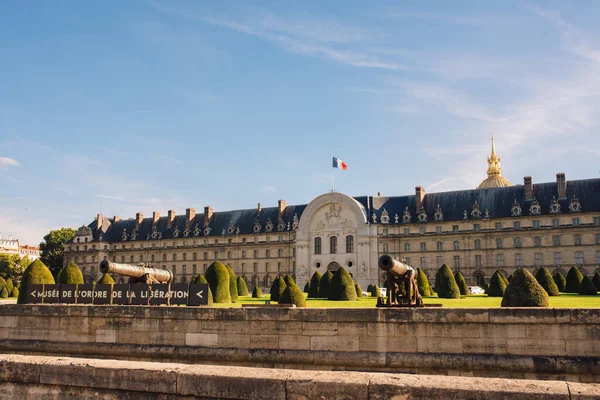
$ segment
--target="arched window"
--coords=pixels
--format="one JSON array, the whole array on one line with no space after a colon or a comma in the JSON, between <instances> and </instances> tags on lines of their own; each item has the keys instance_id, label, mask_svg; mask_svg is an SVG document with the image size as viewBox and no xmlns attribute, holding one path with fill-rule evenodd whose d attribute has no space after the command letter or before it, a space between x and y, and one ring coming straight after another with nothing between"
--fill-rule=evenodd
<instances>
[{"instance_id":1,"label":"arched window","mask_svg":"<svg viewBox=\"0 0 600 400\"><path fill-rule=\"evenodd\" d=\"M425 252L426 250L426 244L425 242L421 242L420 245L420 251Z\"/></svg>"},{"instance_id":2,"label":"arched window","mask_svg":"<svg viewBox=\"0 0 600 400\"><path fill-rule=\"evenodd\" d=\"M130 257L130 262L133 263L134 261L134 257L132 254Z\"/></svg>"},{"instance_id":3,"label":"arched window","mask_svg":"<svg viewBox=\"0 0 600 400\"><path fill-rule=\"evenodd\" d=\"M459 241L455 241L457 240L453 241L453 246L454 250L459 250Z\"/></svg>"},{"instance_id":4,"label":"arched window","mask_svg":"<svg viewBox=\"0 0 600 400\"><path fill-rule=\"evenodd\" d=\"M151 256L151 261L154 262L155 260L155 256L153 253Z\"/></svg>"},{"instance_id":5,"label":"arched window","mask_svg":"<svg viewBox=\"0 0 600 400\"><path fill-rule=\"evenodd\" d=\"M172 260L175 261L176 261L176 255L174 252L172 255Z\"/></svg>"},{"instance_id":6,"label":"arched window","mask_svg":"<svg viewBox=\"0 0 600 400\"><path fill-rule=\"evenodd\" d=\"M386 242L384 245L383 243L383 253L388 253L389 250L388 245Z\"/></svg>"},{"instance_id":7,"label":"arched window","mask_svg":"<svg viewBox=\"0 0 600 400\"><path fill-rule=\"evenodd\" d=\"M521 248L522 246L522 242L520 238L514 238L514 247L517 248Z\"/></svg>"},{"instance_id":8,"label":"arched window","mask_svg":"<svg viewBox=\"0 0 600 400\"><path fill-rule=\"evenodd\" d=\"M187 259L187 253L183 253L183 260L186 261Z\"/></svg>"},{"instance_id":9,"label":"arched window","mask_svg":"<svg viewBox=\"0 0 600 400\"><path fill-rule=\"evenodd\" d=\"M270 251L268 248L266 251L266 257L269 258L270 258Z\"/></svg>"},{"instance_id":10,"label":"arched window","mask_svg":"<svg viewBox=\"0 0 600 400\"><path fill-rule=\"evenodd\" d=\"M477 238L474 242L474 248L476 249L480 249L481 247L480 240L478 239Z\"/></svg>"},{"instance_id":11,"label":"arched window","mask_svg":"<svg viewBox=\"0 0 600 400\"><path fill-rule=\"evenodd\" d=\"M501 238L497 238L496 241L496 248L498 249L502 249L503 247L502 239Z\"/></svg>"},{"instance_id":12,"label":"arched window","mask_svg":"<svg viewBox=\"0 0 600 400\"><path fill-rule=\"evenodd\" d=\"M208 252L204 252L203 255L204 260L207 260L208 258Z\"/></svg>"},{"instance_id":13,"label":"arched window","mask_svg":"<svg viewBox=\"0 0 600 400\"><path fill-rule=\"evenodd\" d=\"M215 251L214 254L214 258L215 260L219 260L219 255L218 251Z\"/></svg>"},{"instance_id":14,"label":"arched window","mask_svg":"<svg viewBox=\"0 0 600 400\"><path fill-rule=\"evenodd\" d=\"M279 258L283 257L283 249L278 249L278 257L281 257Z\"/></svg>"},{"instance_id":15,"label":"arched window","mask_svg":"<svg viewBox=\"0 0 600 400\"><path fill-rule=\"evenodd\" d=\"M354 238L352 235L348 235L347 237L346 235L346 253L353 253L354 251Z\"/></svg>"},{"instance_id":16,"label":"arched window","mask_svg":"<svg viewBox=\"0 0 600 400\"><path fill-rule=\"evenodd\" d=\"M195 251L193 254L193 259L194 261L197 260L197 254Z\"/></svg>"},{"instance_id":17,"label":"arched window","mask_svg":"<svg viewBox=\"0 0 600 400\"><path fill-rule=\"evenodd\" d=\"M253 252L253 256L254 258L258 258L258 250L254 250Z\"/></svg>"},{"instance_id":18,"label":"arched window","mask_svg":"<svg viewBox=\"0 0 600 400\"><path fill-rule=\"evenodd\" d=\"M330 254L336 254L337 252L337 237L335 236L331 236L330 239Z\"/></svg>"},{"instance_id":19,"label":"arched window","mask_svg":"<svg viewBox=\"0 0 600 400\"><path fill-rule=\"evenodd\" d=\"M322 242L320 237L315 237L314 242L314 254L321 254L322 250Z\"/></svg>"},{"instance_id":20,"label":"arched window","mask_svg":"<svg viewBox=\"0 0 600 400\"><path fill-rule=\"evenodd\" d=\"M165 254L164 253L162 258L164 262L165 261L167 260L167 255Z\"/></svg>"},{"instance_id":21,"label":"arched window","mask_svg":"<svg viewBox=\"0 0 600 400\"><path fill-rule=\"evenodd\" d=\"M438 251L442 251L443 249L443 243L440 241L439 240L436 244L436 250Z\"/></svg>"},{"instance_id":22,"label":"arched window","mask_svg":"<svg viewBox=\"0 0 600 400\"><path fill-rule=\"evenodd\" d=\"M246 250L242 250L242 258L246 258Z\"/></svg>"}]
</instances>

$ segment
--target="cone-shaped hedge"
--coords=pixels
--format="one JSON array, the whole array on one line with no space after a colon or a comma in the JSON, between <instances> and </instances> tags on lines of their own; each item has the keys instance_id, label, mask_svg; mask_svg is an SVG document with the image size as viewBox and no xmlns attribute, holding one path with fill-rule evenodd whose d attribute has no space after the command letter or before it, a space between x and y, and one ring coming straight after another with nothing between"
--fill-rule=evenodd
<instances>
[{"instance_id":1,"label":"cone-shaped hedge","mask_svg":"<svg viewBox=\"0 0 600 400\"><path fill-rule=\"evenodd\" d=\"M373 287L372 285L372 289L370 293L371 293L371 297L377 297L375 298L381 297L381 294L380 289L378 285L374 285Z\"/></svg>"},{"instance_id":2,"label":"cone-shaped hedge","mask_svg":"<svg viewBox=\"0 0 600 400\"><path fill-rule=\"evenodd\" d=\"M10 293L14 287L13 283L11 279L7 279L6 281L7 289L9 292Z\"/></svg>"},{"instance_id":3,"label":"cone-shaped hedge","mask_svg":"<svg viewBox=\"0 0 600 400\"><path fill-rule=\"evenodd\" d=\"M248 296L249 293L248 290L245 280L240 276L241 277L237 277L237 285L238 295L241 296Z\"/></svg>"},{"instance_id":4,"label":"cone-shaped hedge","mask_svg":"<svg viewBox=\"0 0 600 400\"><path fill-rule=\"evenodd\" d=\"M7 286L7 282L4 278L0 276L0 287L5 286Z\"/></svg>"},{"instance_id":5,"label":"cone-shaped hedge","mask_svg":"<svg viewBox=\"0 0 600 400\"><path fill-rule=\"evenodd\" d=\"M505 276L502 272L498 271L499 272L499 276L503 279L504 283L508 286L508 285L510 282L510 277L512 280L512 275L511 275L508 277Z\"/></svg>"},{"instance_id":6,"label":"cone-shaped hedge","mask_svg":"<svg viewBox=\"0 0 600 400\"><path fill-rule=\"evenodd\" d=\"M583 276L579 270L579 269L575 267L571 267L571 268L568 272L566 279L566 283L565 290L566 293L579 293L579 287L583 278Z\"/></svg>"},{"instance_id":7,"label":"cone-shaped hedge","mask_svg":"<svg viewBox=\"0 0 600 400\"><path fill-rule=\"evenodd\" d=\"M15 287L13 287L13 288L9 294L9 297L18 297L19 295L19 290Z\"/></svg>"},{"instance_id":8,"label":"cone-shaped hedge","mask_svg":"<svg viewBox=\"0 0 600 400\"><path fill-rule=\"evenodd\" d=\"M331 271L327 271L321 278L319 282L319 298L328 298L333 277L333 273Z\"/></svg>"},{"instance_id":9,"label":"cone-shaped hedge","mask_svg":"<svg viewBox=\"0 0 600 400\"><path fill-rule=\"evenodd\" d=\"M59 272L58 279L58 284L84 284L84 279L81 271L79 267L74 263L76 262L71 261Z\"/></svg>"},{"instance_id":10,"label":"cone-shaped hedge","mask_svg":"<svg viewBox=\"0 0 600 400\"><path fill-rule=\"evenodd\" d=\"M357 297L356 294L355 284L352 278L346 270L342 266L333 274L333 280L332 278L328 299L331 300L356 300Z\"/></svg>"},{"instance_id":11,"label":"cone-shaped hedge","mask_svg":"<svg viewBox=\"0 0 600 400\"><path fill-rule=\"evenodd\" d=\"M274 280L271 287L270 292L270 300L273 301L279 301L281 295L287 286L284 280L281 276L277 276Z\"/></svg>"},{"instance_id":12,"label":"cone-shaped hedge","mask_svg":"<svg viewBox=\"0 0 600 400\"><path fill-rule=\"evenodd\" d=\"M455 280L459 289L461 295L469 295L470 293L468 286L465 279L463 275L460 271L457 271L454 275Z\"/></svg>"},{"instance_id":13,"label":"cone-shaped hedge","mask_svg":"<svg viewBox=\"0 0 600 400\"><path fill-rule=\"evenodd\" d=\"M319 284L322 277L322 275L317 271L315 271L310 280L308 296L310 298L318 298L319 296Z\"/></svg>"},{"instance_id":14,"label":"cone-shaped hedge","mask_svg":"<svg viewBox=\"0 0 600 400\"><path fill-rule=\"evenodd\" d=\"M252 297L255 298L261 298L263 297L263 293L259 286L255 286L252 293Z\"/></svg>"},{"instance_id":15,"label":"cone-shaped hedge","mask_svg":"<svg viewBox=\"0 0 600 400\"><path fill-rule=\"evenodd\" d=\"M114 284L115 282L113 278L107 273L105 273L98 282L100 284Z\"/></svg>"},{"instance_id":16,"label":"cone-shaped hedge","mask_svg":"<svg viewBox=\"0 0 600 400\"><path fill-rule=\"evenodd\" d=\"M421 268L417 268L417 274L418 272L417 279L418 289L421 296L429 296L433 295L430 285L428 281L427 277L424 272Z\"/></svg>"},{"instance_id":17,"label":"cone-shaped hedge","mask_svg":"<svg viewBox=\"0 0 600 400\"><path fill-rule=\"evenodd\" d=\"M231 302L235 303L236 302L238 297L237 278L233 270L229 265L225 265L228 271L229 275L229 283Z\"/></svg>"},{"instance_id":18,"label":"cone-shaped hedge","mask_svg":"<svg viewBox=\"0 0 600 400\"><path fill-rule=\"evenodd\" d=\"M578 293L582 295L597 295L597 291L594 285L587 275L584 275L580 285Z\"/></svg>"},{"instance_id":19,"label":"cone-shaped hedge","mask_svg":"<svg viewBox=\"0 0 600 400\"><path fill-rule=\"evenodd\" d=\"M553 279L558 288L559 292L565 292L566 286L566 279L564 275L559 271L558 271L554 274Z\"/></svg>"},{"instance_id":20,"label":"cone-shaped hedge","mask_svg":"<svg viewBox=\"0 0 600 400\"><path fill-rule=\"evenodd\" d=\"M600 273L598 270L594 275L592 281L592 282L597 290L600 291ZM8 279L7 284L11 281L9 280Z\"/></svg>"},{"instance_id":21,"label":"cone-shaped hedge","mask_svg":"<svg viewBox=\"0 0 600 400\"><path fill-rule=\"evenodd\" d=\"M443 264L436 274L436 290L439 298L453 298L457 299L460 298L460 290L450 269L446 264Z\"/></svg>"},{"instance_id":22,"label":"cone-shaped hedge","mask_svg":"<svg viewBox=\"0 0 600 400\"><path fill-rule=\"evenodd\" d=\"M358 283L355 284L355 289L357 297L359 298L363 296L362 289Z\"/></svg>"},{"instance_id":23,"label":"cone-shaped hedge","mask_svg":"<svg viewBox=\"0 0 600 400\"><path fill-rule=\"evenodd\" d=\"M489 283L485 281L484 280L481 286L484 290L486 294L489 288Z\"/></svg>"},{"instance_id":24,"label":"cone-shaped hedge","mask_svg":"<svg viewBox=\"0 0 600 400\"><path fill-rule=\"evenodd\" d=\"M553 278L550 273L546 268L542 267L536 272L535 277L538 282L546 291L549 296L559 296L559 290Z\"/></svg>"},{"instance_id":25,"label":"cone-shaped hedge","mask_svg":"<svg viewBox=\"0 0 600 400\"><path fill-rule=\"evenodd\" d=\"M55 280L50 271L42 261L38 259L36 259L26 268L21 279L20 287L19 289L18 304L27 304L27 288L29 284L55 284Z\"/></svg>"},{"instance_id":26,"label":"cone-shaped hedge","mask_svg":"<svg viewBox=\"0 0 600 400\"><path fill-rule=\"evenodd\" d=\"M303 292L308 294L310 291L310 281L307 281L304 287L304 288Z\"/></svg>"},{"instance_id":27,"label":"cone-shaped hedge","mask_svg":"<svg viewBox=\"0 0 600 400\"><path fill-rule=\"evenodd\" d=\"M7 298L9 297L9 293L7 289L6 285L3 285L1 290L0 291L0 298Z\"/></svg>"},{"instance_id":28,"label":"cone-shaped hedge","mask_svg":"<svg viewBox=\"0 0 600 400\"><path fill-rule=\"evenodd\" d=\"M503 297L507 286L504 275L499 271L497 269L490 279L489 287L486 291L486 294L490 297Z\"/></svg>"},{"instance_id":29,"label":"cone-shaped hedge","mask_svg":"<svg viewBox=\"0 0 600 400\"><path fill-rule=\"evenodd\" d=\"M373 285L371 284L369 284L367 288L367 292L371 293L373 289Z\"/></svg>"},{"instance_id":30,"label":"cone-shaped hedge","mask_svg":"<svg viewBox=\"0 0 600 400\"><path fill-rule=\"evenodd\" d=\"M298 307L306 307L306 300L304 295L300 289L293 280L286 285L284 290L281 295L278 302L280 304L294 304Z\"/></svg>"},{"instance_id":31,"label":"cone-shaped hedge","mask_svg":"<svg viewBox=\"0 0 600 400\"><path fill-rule=\"evenodd\" d=\"M227 267L219 261L215 261L207 268L205 277L210 287L213 297L214 303L231 303L230 282L230 276Z\"/></svg>"},{"instance_id":32,"label":"cone-shaped hedge","mask_svg":"<svg viewBox=\"0 0 600 400\"><path fill-rule=\"evenodd\" d=\"M285 281L286 285L290 285L291 283L295 283L295 281L292 276L288 275L287 274L284 278L284 283Z\"/></svg>"},{"instance_id":33,"label":"cone-shaped hedge","mask_svg":"<svg viewBox=\"0 0 600 400\"><path fill-rule=\"evenodd\" d=\"M501 304L502 307L548 307L549 303L549 297L545 290L538 282L532 274L524 268L520 268L513 273L511 281L505 291Z\"/></svg>"},{"instance_id":34,"label":"cone-shaped hedge","mask_svg":"<svg viewBox=\"0 0 600 400\"><path fill-rule=\"evenodd\" d=\"M196 284L208 284L208 282L204 274L199 274L197 277L193 278L191 282L189 283Z\"/></svg>"}]
</instances>

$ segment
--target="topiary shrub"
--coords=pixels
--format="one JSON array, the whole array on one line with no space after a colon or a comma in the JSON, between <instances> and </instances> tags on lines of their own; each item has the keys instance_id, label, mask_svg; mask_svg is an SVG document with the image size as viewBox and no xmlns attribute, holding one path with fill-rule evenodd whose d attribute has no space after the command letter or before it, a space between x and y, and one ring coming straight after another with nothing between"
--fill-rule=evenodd
<instances>
[{"instance_id":1,"label":"topiary shrub","mask_svg":"<svg viewBox=\"0 0 600 400\"><path fill-rule=\"evenodd\" d=\"M483 281L481 286L484 290L486 294L489 288L489 283L485 281Z\"/></svg>"},{"instance_id":2,"label":"topiary shrub","mask_svg":"<svg viewBox=\"0 0 600 400\"><path fill-rule=\"evenodd\" d=\"M7 281L4 278L0 276L0 287L5 286L7 285Z\"/></svg>"},{"instance_id":3,"label":"topiary shrub","mask_svg":"<svg viewBox=\"0 0 600 400\"><path fill-rule=\"evenodd\" d=\"M346 270L341 266L333 275L333 280L332 278L328 299L331 300L356 300L356 293L355 284L352 278Z\"/></svg>"},{"instance_id":4,"label":"topiary shrub","mask_svg":"<svg viewBox=\"0 0 600 400\"><path fill-rule=\"evenodd\" d=\"M204 274L200 274L192 280L191 283L196 284L208 284L208 282Z\"/></svg>"},{"instance_id":5,"label":"topiary shrub","mask_svg":"<svg viewBox=\"0 0 600 400\"><path fill-rule=\"evenodd\" d=\"M11 279L7 279L6 281L7 289L9 292L10 293L14 287L13 283Z\"/></svg>"},{"instance_id":6,"label":"topiary shrub","mask_svg":"<svg viewBox=\"0 0 600 400\"><path fill-rule=\"evenodd\" d=\"M0 291L0 298L7 298L9 297L9 293L7 289L6 285L3 285Z\"/></svg>"},{"instance_id":7,"label":"topiary shrub","mask_svg":"<svg viewBox=\"0 0 600 400\"><path fill-rule=\"evenodd\" d=\"M303 292L308 294L310 291L310 281L307 281L304 287L304 288Z\"/></svg>"},{"instance_id":8,"label":"topiary shrub","mask_svg":"<svg viewBox=\"0 0 600 400\"><path fill-rule=\"evenodd\" d=\"M583 278L583 276L577 267L572 267L568 272L566 279L565 292L568 293L579 293L579 287Z\"/></svg>"},{"instance_id":9,"label":"topiary shrub","mask_svg":"<svg viewBox=\"0 0 600 400\"><path fill-rule=\"evenodd\" d=\"M546 268L542 267L536 272L535 277L538 282L546 291L549 296L559 296L559 290L553 278L550 273Z\"/></svg>"},{"instance_id":10,"label":"topiary shrub","mask_svg":"<svg viewBox=\"0 0 600 400\"><path fill-rule=\"evenodd\" d=\"M81 271L74 261L71 261L64 267L60 270L58 277L58 284L84 284L84 279Z\"/></svg>"},{"instance_id":11,"label":"topiary shrub","mask_svg":"<svg viewBox=\"0 0 600 400\"><path fill-rule=\"evenodd\" d=\"M464 295L465 296L470 294L469 288L463 275L460 271L457 271L454 275L455 280L460 292L460 295Z\"/></svg>"},{"instance_id":12,"label":"topiary shrub","mask_svg":"<svg viewBox=\"0 0 600 400\"><path fill-rule=\"evenodd\" d=\"M18 304L27 304L27 288L29 284L55 284L54 278L51 272L41 260L36 259L26 268L22 276L19 289Z\"/></svg>"},{"instance_id":13,"label":"topiary shrub","mask_svg":"<svg viewBox=\"0 0 600 400\"><path fill-rule=\"evenodd\" d=\"M15 287L19 290L21 290L21 283L20 281L18 282L15 284L14 283L14 287Z\"/></svg>"},{"instance_id":14,"label":"topiary shrub","mask_svg":"<svg viewBox=\"0 0 600 400\"><path fill-rule=\"evenodd\" d=\"M440 268L436 274L436 282L435 284L437 293L439 298L446 298L455 299L460 298L460 290L450 269L445 263Z\"/></svg>"},{"instance_id":15,"label":"topiary shrub","mask_svg":"<svg viewBox=\"0 0 600 400\"><path fill-rule=\"evenodd\" d=\"M278 301L279 304L293 304L297 307L306 307L306 300L304 295L300 289L293 280L288 284L286 284L285 288L280 297Z\"/></svg>"},{"instance_id":16,"label":"topiary shrub","mask_svg":"<svg viewBox=\"0 0 600 400\"><path fill-rule=\"evenodd\" d=\"M215 261L207 268L205 277L210 287L213 297L214 303L231 303L230 280L229 271L225 265L219 261Z\"/></svg>"},{"instance_id":17,"label":"topiary shrub","mask_svg":"<svg viewBox=\"0 0 600 400\"><path fill-rule=\"evenodd\" d=\"M229 265L225 265L229 274L229 283L231 302L235 303L236 302L238 297L237 278L233 270Z\"/></svg>"},{"instance_id":18,"label":"topiary shrub","mask_svg":"<svg viewBox=\"0 0 600 400\"><path fill-rule=\"evenodd\" d=\"M317 271L315 271L310 280L308 296L310 298L318 298L319 296L319 284L322 277L322 275Z\"/></svg>"},{"instance_id":19,"label":"topiary shrub","mask_svg":"<svg viewBox=\"0 0 600 400\"><path fill-rule=\"evenodd\" d=\"M241 276L237 278L237 285L238 295L241 296L248 296L249 292L245 281Z\"/></svg>"},{"instance_id":20,"label":"topiary shrub","mask_svg":"<svg viewBox=\"0 0 600 400\"><path fill-rule=\"evenodd\" d=\"M380 289L378 285L374 285L373 287L372 285L372 289L370 293L371 293L371 297L377 297L375 298L381 297L381 294Z\"/></svg>"},{"instance_id":21,"label":"topiary shrub","mask_svg":"<svg viewBox=\"0 0 600 400\"><path fill-rule=\"evenodd\" d=\"M367 292L371 293L373 289L373 285L371 284L369 284L367 288Z\"/></svg>"},{"instance_id":22,"label":"topiary shrub","mask_svg":"<svg viewBox=\"0 0 600 400\"><path fill-rule=\"evenodd\" d=\"M524 268L520 268L512 274L512 279L505 291L501 304L502 307L548 307L549 303L549 297L545 290L538 282L532 274Z\"/></svg>"},{"instance_id":23,"label":"topiary shrub","mask_svg":"<svg viewBox=\"0 0 600 400\"><path fill-rule=\"evenodd\" d=\"M293 283L295 284L295 282L292 276L288 275L287 274L284 278L284 283L285 281L286 285L289 285Z\"/></svg>"},{"instance_id":24,"label":"topiary shrub","mask_svg":"<svg viewBox=\"0 0 600 400\"><path fill-rule=\"evenodd\" d=\"M259 286L255 286L252 293L252 297L255 298L261 298L263 297L263 293Z\"/></svg>"},{"instance_id":25,"label":"topiary shrub","mask_svg":"<svg viewBox=\"0 0 600 400\"><path fill-rule=\"evenodd\" d=\"M490 280L489 286L487 290L486 289L486 294L490 297L503 297L507 286L504 275L500 271L496 270L492 276Z\"/></svg>"},{"instance_id":26,"label":"topiary shrub","mask_svg":"<svg viewBox=\"0 0 600 400\"><path fill-rule=\"evenodd\" d=\"M19 295L19 290L15 287L13 287L13 288L9 294L9 297L17 298Z\"/></svg>"},{"instance_id":27,"label":"topiary shrub","mask_svg":"<svg viewBox=\"0 0 600 400\"><path fill-rule=\"evenodd\" d=\"M114 284L115 282L113 278L107 273L105 273L98 282L100 284Z\"/></svg>"},{"instance_id":28,"label":"topiary shrub","mask_svg":"<svg viewBox=\"0 0 600 400\"><path fill-rule=\"evenodd\" d=\"M566 279L564 275L559 271L558 271L554 274L553 279L558 288L559 292L565 292L566 288Z\"/></svg>"},{"instance_id":29,"label":"topiary shrub","mask_svg":"<svg viewBox=\"0 0 600 400\"><path fill-rule=\"evenodd\" d=\"M581 295L597 295L597 291L594 285L587 275L584 275L580 285L578 293Z\"/></svg>"},{"instance_id":30,"label":"topiary shrub","mask_svg":"<svg viewBox=\"0 0 600 400\"><path fill-rule=\"evenodd\" d=\"M423 296L429 296L433 295L430 285L428 281L427 277L424 272L421 268L417 268L417 281L419 293Z\"/></svg>"},{"instance_id":31,"label":"topiary shrub","mask_svg":"<svg viewBox=\"0 0 600 400\"><path fill-rule=\"evenodd\" d=\"M592 282L597 290L600 291L600 272L598 271L597 270L593 277ZM10 280L6 282L8 283Z\"/></svg>"},{"instance_id":32,"label":"topiary shrub","mask_svg":"<svg viewBox=\"0 0 600 400\"><path fill-rule=\"evenodd\" d=\"M358 283L355 284L355 289L357 297L359 298L363 296L363 292L362 289Z\"/></svg>"},{"instance_id":33,"label":"topiary shrub","mask_svg":"<svg viewBox=\"0 0 600 400\"><path fill-rule=\"evenodd\" d=\"M331 271L327 271L321 278L319 282L319 298L328 298L330 290L331 282L333 278L333 274Z\"/></svg>"},{"instance_id":34,"label":"topiary shrub","mask_svg":"<svg viewBox=\"0 0 600 400\"><path fill-rule=\"evenodd\" d=\"M274 280L271 287L270 292L270 300L273 301L279 301L281 295L287 286L283 278L279 275Z\"/></svg>"}]
</instances>

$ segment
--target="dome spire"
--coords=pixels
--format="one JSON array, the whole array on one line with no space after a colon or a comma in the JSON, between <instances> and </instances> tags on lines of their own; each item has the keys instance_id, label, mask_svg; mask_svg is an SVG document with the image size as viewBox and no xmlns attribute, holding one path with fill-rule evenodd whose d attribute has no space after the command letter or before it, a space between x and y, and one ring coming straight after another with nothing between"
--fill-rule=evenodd
<instances>
[{"instance_id":1,"label":"dome spire","mask_svg":"<svg viewBox=\"0 0 600 400\"><path fill-rule=\"evenodd\" d=\"M497 156L495 149L495 144L493 134L491 138L492 142L491 156L487 158L488 165L487 174L487 178L477 188L501 187L508 186L512 186L512 184L502 176L502 171L500 163L500 157Z\"/></svg>"}]
</instances>

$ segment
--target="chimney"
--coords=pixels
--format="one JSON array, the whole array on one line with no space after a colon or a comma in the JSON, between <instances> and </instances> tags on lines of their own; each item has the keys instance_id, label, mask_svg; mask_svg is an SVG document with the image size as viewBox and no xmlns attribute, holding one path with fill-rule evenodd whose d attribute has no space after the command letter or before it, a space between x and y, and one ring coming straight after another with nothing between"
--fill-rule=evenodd
<instances>
[{"instance_id":1,"label":"chimney","mask_svg":"<svg viewBox=\"0 0 600 400\"><path fill-rule=\"evenodd\" d=\"M206 226L209 224L213 214L213 208L210 206L205 206L204 209L204 226Z\"/></svg>"},{"instance_id":2,"label":"chimney","mask_svg":"<svg viewBox=\"0 0 600 400\"><path fill-rule=\"evenodd\" d=\"M153 224L156 224L158 221L160 217L160 213L158 211L154 211L153 214Z\"/></svg>"},{"instance_id":3,"label":"chimney","mask_svg":"<svg viewBox=\"0 0 600 400\"><path fill-rule=\"evenodd\" d=\"M560 172L562 173L557 173L556 178L557 184L558 198L560 199L564 199L567 197L566 194L567 187L565 173Z\"/></svg>"},{"instance_id":4,"label":"chimney","mask_svg":"<svg viewBox=\"0 0 600 400\"><path fill-rule=\"evenodd\" d=\"M172 225L175 217L175 211L172 209L168 211L168 227L169 229Z\"/></svg>"},{"instance_id":5,"label":"chimney","mask_svg":"<svg viewBox=\"0 0 600 400\"><path fill-rule=\"evenodd\" d=\"M381 197L382 195L382 193L381 192L377 192L377 197Z\"/></svg>"},{"instance_id":6,"label":"chimney","mask_svg":"<svg viewBox=\"0 0 600 400\"><path fill-rule=\"evenodd\" d=\"M419 212L424 205L423 203L425 194L425 189L421 186L417 186L415 187L416 205L416 211Z\"/></svg>"},{"instance_id":7,"label":"chimney","mask_svg":"<svg viewBox=\"0 0 600 400\"><path fill-rule=\"evenodd\" d=\"M186 210L186 226L190 227L189 226L191 222L195 217L196 212L195 209L196 208L189 208L187 209Z\"/></svg>"},{"instance_id":8,"label":"chimney","mask_svg":"<svg viewBox=\"0 0 600 400\"><path fill-rule=\"evenodd\" d=\"M143 219L144 218L143 213L139 212L137 213L136 214L136 225L138 225L138 226L142 223Z\"/></svg>"},{"instance_id":9,"label":"chimney","mask_svg":"<svg viewBox=\"0 0 600 400\"><path fill-rule=\"evenodd\" d=\"M279 218L281 219L285 210L287 206L287 205L286 201L282 199L278 201L279 213Z\"/></svg>"},{"instance_id":10,"label":"chimney","mask_svg":"<svg viewBox=\"0 0 600 400\"><path fill-rule=\"evenodd\" d=\"M529 201L533 200L533 190L532 177L530 176L526 176L524 177L525 195L525 201Z\"/></svg>"},{"instance_id":11,"label":"chimney","mask_svg":"<svg viewBox=\"0 0 600 400\"><path fill-rule=\"evenodd\" d=\"M258 213L259 214L260 214L262 210L262 206L260 202L259 202L257 207Z\"/></svg>"},{"instance_id":12,"label":"chimney","mask_svg":"<svg viewBox=\"0 0 600 400\"><path fill-rule=\"evenodd\" d=\"M103 215L100 213L98 213L97 216L97 228L100 229L102 227L103 223Z\"/></svg>"},{"instance_id":13,"label":"chimney","mask_svg":"<svg viewBox=\"0 0 600 400\"><path fill-rule=\"evenodd\" d=\"M113 223L115 223L121 220L122 219L118 216L116 214L113 218Z\"/></svg>"}]
</instances>

